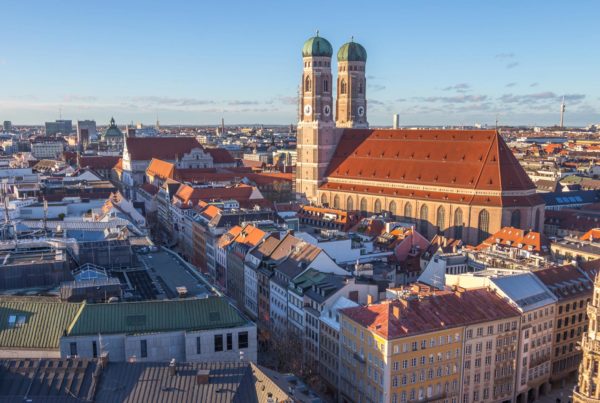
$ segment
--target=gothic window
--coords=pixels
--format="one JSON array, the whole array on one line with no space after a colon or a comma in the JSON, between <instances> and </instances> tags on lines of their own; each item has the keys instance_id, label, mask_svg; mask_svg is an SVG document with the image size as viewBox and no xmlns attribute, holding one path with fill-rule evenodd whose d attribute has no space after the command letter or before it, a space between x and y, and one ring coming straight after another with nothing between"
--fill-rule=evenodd
<instances>
[{"instance_id":1,"label":"gothic window","mask_svg":"<svg viewBox=\"0 0 600 403\"><path fill-rule=\"evenodd\" d=\"M422 235L427 237L428 231L428 209L427 205L422 205L420 211L420 216L419 214L420 222L420 227L419 231Z\"/></svg>"},{"instance_id":2,"label":"gothic window","mask_svg":"<svg viewBox=\"0 0 600 403\"><path fill-rule=\"evenodd\" d=\"M311 81L310 76L307 76L305 80L305 92L310 92L311 90Z\"/></svg>"},{"instance_id":3,"label":"gothic window","mask_svg":"<svg viewBox=\"0 0 600 403\"><path fill-rule=\"evenodd\" d=\"M340 93L342 94L346 94L347 90L347 85L345 80L343 78L340 84Z\"/></svg>"},{"instance_id":4,"label":"gothic window","mask_svg":"<svg viewBox=\"0 0 600 403\"><path fill-rule=\"evenodd\" d=\"M391 201L389 205L389 211L392 216L394 216L396 215L397 207L395 202L393 201Z\"/></svg>"},{"instance_id":5,"label":"gothic window","mask_svg":"<svg viewBox=\"0 0 600 403\"><path fill-rule=\"evenodd\" d=\"M328 81L329 80L325 79L324 82L323 88L324 86L324 92L328 92L329 90Z\"/></svg>"},{"instance_id":6,"label":"gothic window","mask_svg":"<svg viewBox=\"0 0 600 403\"><path fill-rule=\"evenodd\" d=\"M321 199L321 204L322 206L326 206L328 201L327 198L328 197L324 194L322 194Z\"/></svg>"},{"instance_id":7,"label":"gothic window","mask_svg":"<svg viewBox=\"0 0 600 403\"><path fill-rule=\"evenodd\" d=\"M536 210L535 217L535 231L540 231L540 211L538 210Z\"/></svg>"},{"instance_id":8,"label":"gothic window","mask_svg":"<svg viewBox=\"0 0 600 403\"><path fill-rule=\"evenodd\" d=\"M340 207L340 200L338 195L335 195L334 198L333 203L333 207L337 209L341 208Z\"/></svg>"},{"instance_id":9,"label":"gothic window","mask_svg":"<svg viewBox=\"0 0 600 403\"><path fill-rule=\"evenodd\" d=\"M410 202L407 202L404 207L404 217L409 219L412 218L412 206Z\"/></svg>"},{"instance_id":10,"label":"gothic window","mask_svg":"<svg viewBox=\"0 0 600 403\"><path fill-rule=\"evenodd\" d=\"M438 227L438 231L441 233L444 231L445 227L445 210L443 206L440 206L437 211L437 215L436 226Z\"/></svg>"},{"instance_id":11,"label":"gothic window","mask_svg":"<svg viewBox=\"0 0 600 403\"><path fill-rule=\"evenodd\" d=\"M479 213L478 222L478 243L480 243L484 240L489 236L489 213L487 210L483 210Z\"/></svg>"},{"instance_id":12,"label":"gothic window","mask_svg":"<svg viewBox=\"0 0 600 403\"><path fill-rule=\"evenodd\" d=\"M362 214L366 215L367 211L367 202L366 198L362 198L360 202L360 210Z\"/></svg>"},{"instance_id":13,"label":"gothic window","mask_svg":"<svg viewBox=\"0 0 600 403\"><path fill-rule=\"evenodd\" d=\"M457 208L454 213L454 238L459 239L463 238L462 237L463 229L463 214L461 209Z\"/></svg>"},{"instance_id":14,"label":"gothic window","mask_svg":"<svg viewBox=\"0 0 600 403\"><path fill-rule=\"evenodd\" d=\"M348 196L346 203L346 210L350 211L354 209L353 204L353 200L351 196Z\"/></svg>"},{"instance_id":15,"label":"gothic window","mask_svg":"<svg viewBox=\"0 0 600 403\"><path fill-rule=\"evenodd\" d=\"M378 198L375 202L374 207L374 212L377 214L381 213L381 203L379 199Z\"/></svg>"},{"instance_id":16,"label":"gothic window","mask_svg":"<svg viewBox=\"0 0 600 403\"><path fill-rule=\"evenodd\" d=\"M511 213L511 217L510 226L516 228L520 228L521 224L521 214L520 210L516 210Z\"/></svg>"},{"instance_id":17,"label":"gothic window","mask_svg":"<svg viewBox=\"0 0 600 403\"><path fill-rule=\"evenodd\" d=\"M358 90L359 94L362 94L363 92L363 81L361 80L359 80L359 86Z\"/></svg>"}]
</instances>

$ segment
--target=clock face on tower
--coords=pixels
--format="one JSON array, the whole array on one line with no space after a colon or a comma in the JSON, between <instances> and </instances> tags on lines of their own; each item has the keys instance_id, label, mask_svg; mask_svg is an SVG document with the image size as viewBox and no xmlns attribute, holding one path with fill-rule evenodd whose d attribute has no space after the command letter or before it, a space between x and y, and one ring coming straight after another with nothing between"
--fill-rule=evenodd
<instances>
[{"instance_id":1,"label":"clock face on tower","mask_svg":"<svg viewBox=\"0 0 600 403\"><path fill-rule=\"evenodd\" d=\"M324 112L325 116L329 116L331 113L331 109L329 105L325 105L323 109L323 114Z\"/></svg>"},{"instance_id":2,"label":"clock face on tower","mask_svg":"<svg viewBox=\"0 0 600 403\"><path fill-rule=\"evenodd\" d=\"M364 116L364 113L365 111L363 106L359 106L357 110L358 114L360 117Z\"/></svg>"},{"instance_id":3,"label":"clock face on tower","mask_svg":"<svg viewBox=\"0 0 600 403\"><path fill-rule=\"evenodd\" d=\"M305 105L304 110L304 114L308 116L311 115L312 111L312 109L310 105Z\"/></svg>"}]
</instances>

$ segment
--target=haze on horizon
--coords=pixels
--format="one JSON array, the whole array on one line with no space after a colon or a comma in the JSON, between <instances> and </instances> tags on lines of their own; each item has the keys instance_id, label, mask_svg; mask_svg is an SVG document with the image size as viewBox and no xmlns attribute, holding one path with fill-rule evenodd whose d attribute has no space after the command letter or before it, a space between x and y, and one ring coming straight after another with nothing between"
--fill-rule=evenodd
<instances>
[{"instance_id":1,"label":"haze on horizon","mask_svg":"<svg viewBox=\"0 0 600 403\"><path fill-rule=\"evenodd\" d=\"M151 4L141 1L111 2L10 2L3 4L2 49L0 56L0 118L18 124L38 124L58 118L60 108L65 119L93 119L104 125L113 115L120 125L131 121L154 122L158 116L162 124L217 124L223 116L227 123L289 124L297 122L297 89L301 73L301 46L317 29L337 49L352 36L367 49L367 92L370 125L390 125L393 113L400 113L401 125L469 125L477 122L493 124L497 115L501 124L550 125L558 123L560 102L564 95L567 106L565 125L580 126L600 122L600 81L598 77L600 30L596 29L600 3L590 0L574 2L512 0L501 2L460 1L400 2L373 1L366 5L358 0L321 2L232 1L189 4L181 0Z\"/></svg>"}]
</instances>

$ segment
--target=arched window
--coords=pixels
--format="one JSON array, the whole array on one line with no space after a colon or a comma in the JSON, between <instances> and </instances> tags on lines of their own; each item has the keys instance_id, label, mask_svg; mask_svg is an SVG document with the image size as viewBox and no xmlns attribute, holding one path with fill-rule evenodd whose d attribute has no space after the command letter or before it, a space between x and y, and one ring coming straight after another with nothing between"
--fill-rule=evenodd
<instances>
[{"instance_id":1,"label":"arched window","mask_svg":"<svg viewBox=\"0 0 600 403\"><path fill-rule=\"evenodd\" d=\"M379 199L377 199L374 204L374 212L377 214L381 213L381 203Z\"/></svg>"},{"instance_id":2,"label":"arched window","mask_svg":"<svg viewBox=\"0 0 600 403\"><path fill-rule=\"evenodd\" d=\"M346 94L347 90L347 85L345 80L343 79L342 78L340 85L340 93L342 94Z\"/></svg>"},{"instance_id":3,"label":"arched window","mask_svg":"<svg viewBox=\"0 0 600 403\"><path fill-rule=\"evenodd\" d=\"M409 219L412 218L413 213L412 212L412 206L410 202L407 202L404 207L404 217Z\"/></svg>"},{"instance_id":4,"label":"arched window","mask_svg":"<svg viewBox=\"0 0 600 403\"><path fill-rule=\"evenodd\" d=\"M445 228L445 210L443 206L440 206L437 210L436 225L438 228L438 232L442 234Z\"/></svg>"},{"instance_id":5,"label":"arched window","mask_svg":"<svg viewBox=\"0 0 600 403\"><path fill-rule=\"evenodd\" d=\"M393 201L391 201L389 205L389 211L392 216L395 216L397 211L397 206L395 202Z\"/></svg>"},{"instance_id":6,"label":"arched window","mask_svg":"<svg viewBox=\"0 0 600 403\"><path fill-rule=\"evenodd\" d=\"M489 236L489 212L486 210L482 210L479 214L478 221L478 243L480 243L484 240Z\"/></svg>"},{"instance_id":7,"label":"arched window","mask_svg":"<svg viewBox=\"0 0 600 403\"><path fill-rule=\"evenodd\" d=\"M348 210L349 211L354 210L353 201L353 200L351 196L348 196L346 203L346 210Z\"/></svg>"},{"instance_id":8,"label":"arched window","mask_svg":"<svg viewBox=\"0 0 600 403\"><path fill-rule=\"evenodd\" d=\"M534 231L541 231L540 226L540 211L538 210L536 210L535 217L535 226Z\"/></svg>"},{"instance_id":9,"label":"arched window","mask_svg":"<svg viewBox=\"0 0 600 403\"><path fill-rule=\"evenodd\" d=\"M419 231L423 236L427 237L428 235L428 208L425 204L421 206L419 218L420 220L420 227Z\"/></svg>"},{"instance_id":10,"label":"arched window","mask_svg":"<svg viewBox=\"0 0 600 403\"><path fill-rule=\"evenodd\" d=\"M454 213L454 238L459 239L461 239L463 235L463 214L461 209L457 208Z\"/></svg>"},{"instance_id":11,"label":"arched window","mask_svg":"<svg viewBox=\"0 0 600 403\"><path fill-rule=\"evenodd\" d=\"M328 92L329 90L328 81L329 80L325 79L323 84L323 88L324 92Z\"/></svg>"},{"instance_id":12,"label":"arched window","mask_svg":"<svg viewBox=\"0 0 600 403\"><path fill-rule=\"evenodd\" d=\"M333 207L337 209L341 208L340 207L340 200L338 195L335 195L334 198L333 203Z\"/></svg>"},{"instance_id":13,"label":"arched window","mask_svg":"<svg viewBox=\"0 0 600 403\"><path fill-rule=\"evenodd\" d=\"M311 81L310 76L307 76L305 80L305 92L307 92L311 91Z\"/></svg>"},{"instance_id":14,"label":"arched window","mask_svg":"<svg viewBox=\"0 0 600 403\"><path fill-rule=\"evenodd\" d=\"M326 194L322 194L321 198L321 202L322 206L326 206L328 201Z\"/></svg>"},{"instance_id":15,"label":"arched window","mask_svg":"<svg viewBox=\"0 0 600 403\"><path fill-rule=\"evenodd\" d=\"M362 94L363 92L363 81L361 80L359 80L359 86L358 90L359 94Z\"/></svg>"},{"instance_id":16,"label":"arched window","mask_svg":"<svg viewBox=\"0 0 600 403\"><path fill-rule=\"evenodd\" d=\"M520 210L516 210L511 213L511 215L510 226L516 228L520 228L521 224L521 214Z\"/></svg>"},{"instance_id":17,"label":"arched window","mask_svg":"<svg viewBox=\"0 0 600 403\"><path fill-rule=\"evenodd\" d=\"M367 211L367 202L366 198L362 198L360 202L360 209L361 213L366 215Z\"/></svg>"}]
</instances>

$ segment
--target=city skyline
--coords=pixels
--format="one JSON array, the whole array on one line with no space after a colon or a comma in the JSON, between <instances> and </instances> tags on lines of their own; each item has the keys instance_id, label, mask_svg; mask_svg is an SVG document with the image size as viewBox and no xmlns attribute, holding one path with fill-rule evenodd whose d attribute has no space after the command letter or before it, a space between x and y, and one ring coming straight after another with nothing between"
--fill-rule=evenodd
<instances>
[{"instance_id":1,"label":"city skyline","mask_svg":"<svg viewBox=\"0 0 600 403\"><path fill-rule=\"evenodd\" d=\"M18 3L6 5L4 27L6 41L0 61L0 106L3 118L18 124L39 124L62 117L75 120L96 119L101 125L113 116L121 125L132 121L150 123L159 118L162 124L218 124L222 116L229 123L289 124L297 122L297 89L301 75L301 44L317 30L332 43L335 51L352 37L367 48L367 96L370 124L390 126L394 112L400 114L400 125L468 125L476 123L493 124L498 116L500 124L546 125L559 124L561 99L565 96L565 125L579 126L599 122L599 85L594 75L597 55L590 51L600 39L600 33L592 27L600 6L590 1L579 2L576 11L558 2L531 2L524 5L512 0L498 5L466 1L450 5L440 2L413 5L377 3L367 9L359 2L307 2L281 5L273 2L189 5L185 3L152 5L140 2L89 4L69 2L60 7L41 2L30 8Z\"/></svg>"}]
</instances>

